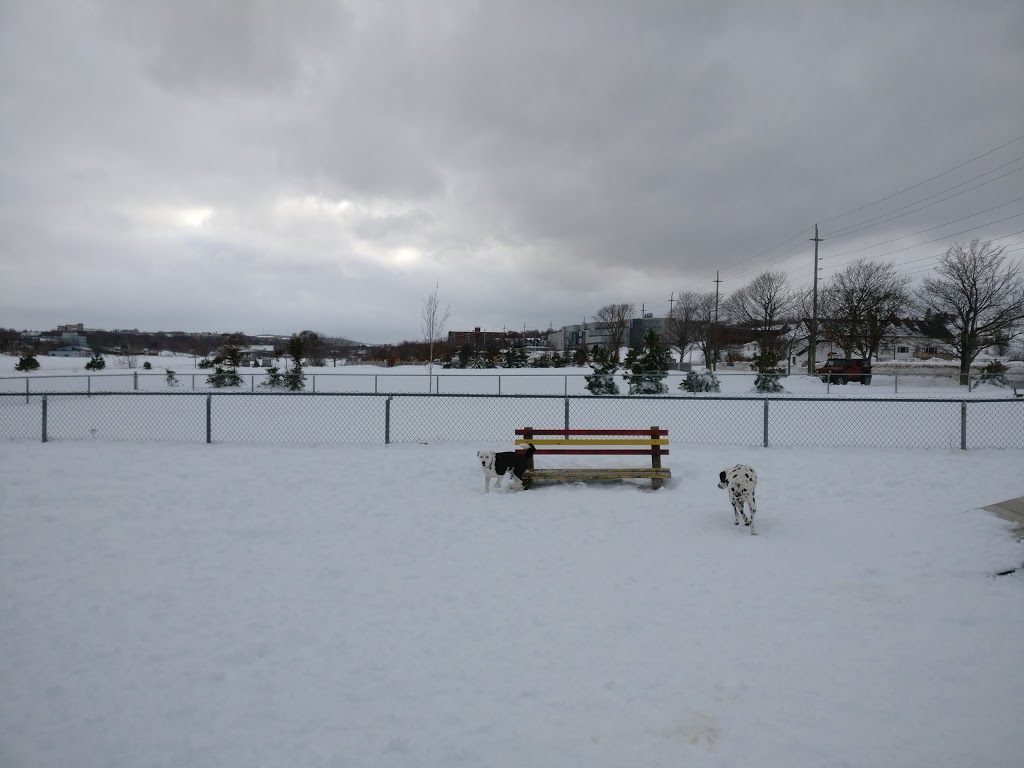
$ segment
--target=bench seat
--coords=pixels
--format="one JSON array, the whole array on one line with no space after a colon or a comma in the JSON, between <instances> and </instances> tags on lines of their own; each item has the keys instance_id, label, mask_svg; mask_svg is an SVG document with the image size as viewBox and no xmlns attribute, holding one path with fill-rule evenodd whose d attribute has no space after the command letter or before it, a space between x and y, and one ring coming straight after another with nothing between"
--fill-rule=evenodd
<instances>
[{"instance_id":1,"label":"bench seat","mask_svg":"<svg viewBox=\"0 0 1024 768\"><path fill-rule=\"evenodd\" d=\"M671 472L670 468L631 467L633 468L591 468L529 469L524 472L524 480L562 480L566 481L583 480L654 479L662 480L671 479Z\"/></svg>"}]
</instances>

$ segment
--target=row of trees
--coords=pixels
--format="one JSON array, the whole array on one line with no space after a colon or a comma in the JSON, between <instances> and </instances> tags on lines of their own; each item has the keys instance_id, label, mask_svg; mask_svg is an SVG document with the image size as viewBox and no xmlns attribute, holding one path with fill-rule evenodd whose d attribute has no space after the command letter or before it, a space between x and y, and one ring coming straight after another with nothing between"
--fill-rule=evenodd
<instances>
[{"instance_id":1,"label":"row of trees","mask_svg":"<svg viewBox=\"0 0 1024 768\"><path fill-rule=\"evenodd\" d=\"M813 336L842 350L846 357L878 355L879 348L899 318L915 313L934 320L932 335L959 358L961 375L966 376L979 353L994 347L1004 350L1024 327L1024 267L1019 260L1011 261L1005 257L1005 247L994 248L991 243L978 240L952 246L940 259L933 275L925 277L917 291L910 290L911 278L897 273L894 264L857 260L832 277L820 290L817 311L817 329L813 327L815 315L810 290L792 290L784 271L765 271L720 302L714 293L681 292L666 322L667 342L682 354L697 348L707 361L718 361L721 348L729 342L727 325L747 331L761 350L755 363L759 372L770 372L791 353L793 346Z\"/></svg>"}]
</instances>

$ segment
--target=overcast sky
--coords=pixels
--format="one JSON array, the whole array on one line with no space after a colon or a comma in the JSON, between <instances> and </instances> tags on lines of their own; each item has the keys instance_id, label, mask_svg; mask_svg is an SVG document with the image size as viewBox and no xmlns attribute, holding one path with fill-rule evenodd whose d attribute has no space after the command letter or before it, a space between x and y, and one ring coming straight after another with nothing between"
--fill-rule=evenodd
<instances>
[{"instance_id":1,"label":"overcast sky","mask_svg":"<svg viewBox=\"0 0 1024 768\"><path fill-rule=\"evenodd\" d=\"M630 302L664 316L674 291L713 290L716 269L725 295L767 268L786 270L796 286L810 282L812 225L822 221L822 280L854 258L879 256L916 277L955 239L979 236L1013 248L1024 234L1024 149L1024 2L915 2L494 1L186 0L0 0L0 326L40 330L78 321L89 327L289 334L307 329L373 343L422 338L422 303L435 286L451 313L447 330L558 327L588 319L605 303ZM871 219L913 203L905 212L958 192L965 193L889 222ZM875 225L843 237L840 229L862 222Z\"/></svg>"}]
</instances>

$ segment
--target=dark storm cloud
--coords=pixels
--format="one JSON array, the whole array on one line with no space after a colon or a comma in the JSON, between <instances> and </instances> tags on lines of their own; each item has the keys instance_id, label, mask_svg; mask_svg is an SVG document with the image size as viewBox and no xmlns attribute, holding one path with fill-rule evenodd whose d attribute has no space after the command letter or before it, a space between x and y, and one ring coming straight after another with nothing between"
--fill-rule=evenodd
<instances>
[{"instance_id":1,"label":"dark storm cloud","mask_svg":"<svg viewBox=\"0 0 1024 768\"><path fill-rule=\"evenodd\" d=\"M1024 70L1024 10L1009 3L408 2L222 2L3 3L0 7L0 99L10 119L1 124L0 325L43 327L77 318L89 325L294 331L310 327L373 341L417 337L421 302L438 279L455 328L577 323L607 302L630 301L663 312L671 290L710 289L715 270L723 270L723 290L734 290L786 250L758 255L805 227L903 189L1024 133L1018 74ZM898 237L1024 195L1020 173L928 211L825 244L833 253ZM1024 153L1022 142L919 190L922 197ZM823 234L880 212L875 208L824 225ZM780 263L798 280L805 260ZM1022 228L986 230L991 238Z\"/></svg>"}]
</instances>

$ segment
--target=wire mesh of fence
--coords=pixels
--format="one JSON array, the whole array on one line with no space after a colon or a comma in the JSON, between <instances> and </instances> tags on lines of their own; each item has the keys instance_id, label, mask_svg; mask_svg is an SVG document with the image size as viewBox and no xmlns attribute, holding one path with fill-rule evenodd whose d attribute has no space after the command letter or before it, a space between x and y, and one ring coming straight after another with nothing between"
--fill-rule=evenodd
<instances>
[{"instance_id":1,"label":"wire mesh of fence","mask_svg":"<svg viewBox=\"0 0 1024 768\"><path fill-rule=\"evenodd\" d=\"M0 439L9 440L24 440L29 439L40 440L42 435L41 407L42 399L39 395L27 397L22 394L0 394Z\"/></svg>"},{"instance_id":2,"label":"wire mesh of fence","mask_svg":"<svg viewBox=\"0 0 1024 768\"><path fill-rule=\"evenodd\" d=\"M969 399L897 398L843 399L816 397L779 398L709 395L671 396L350 394L346 393L156 393L136 392L85 395L79 391L36 395L0 394L0 440L141 440L267 444L488 442L509 444L516 429L644 429L654 426L669 430L673 443L738 445L907 448L1024 448L1024 399Z\"/></svg>"}]
</instances>

